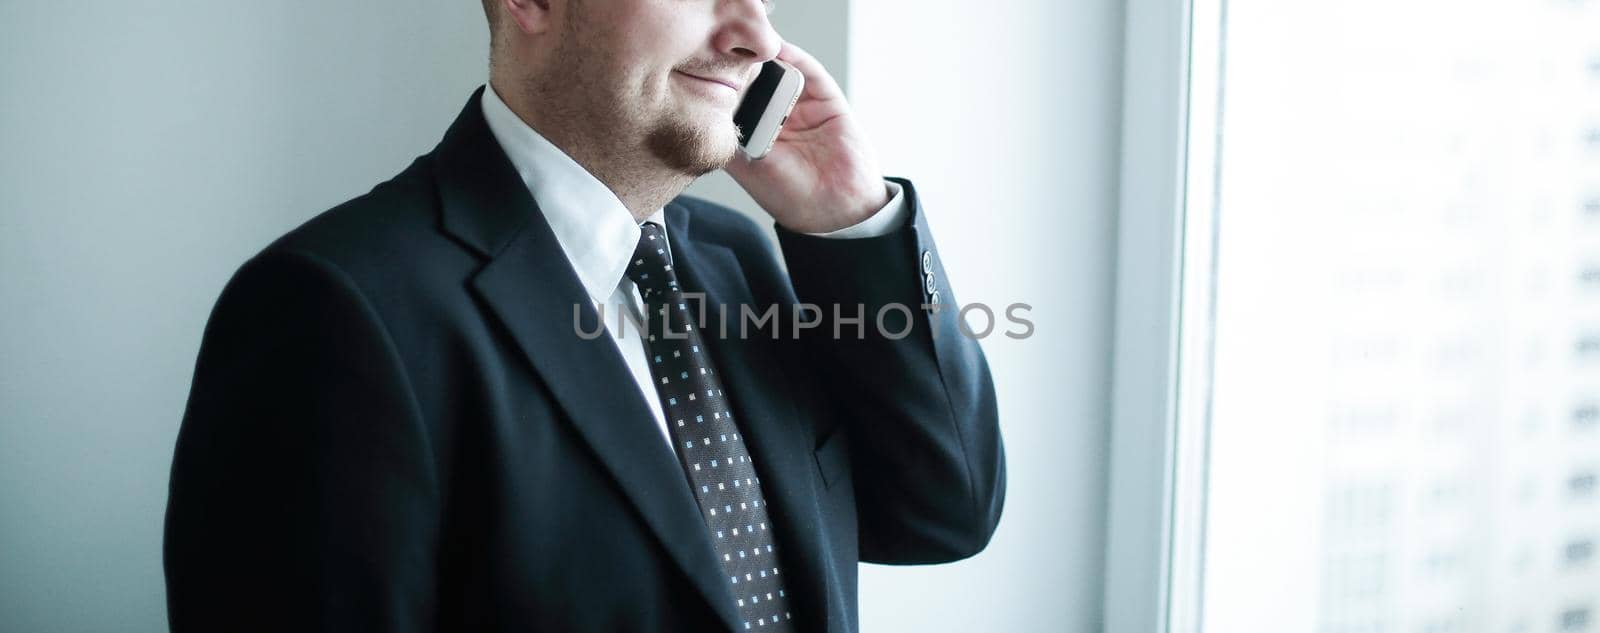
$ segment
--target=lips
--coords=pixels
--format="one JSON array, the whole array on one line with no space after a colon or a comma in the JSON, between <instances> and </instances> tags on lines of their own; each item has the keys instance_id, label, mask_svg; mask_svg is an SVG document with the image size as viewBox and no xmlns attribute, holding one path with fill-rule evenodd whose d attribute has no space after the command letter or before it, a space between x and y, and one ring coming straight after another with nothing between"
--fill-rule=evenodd
<instances>
[{"instance_id":1,"label":"lips","mask_svg":"<svg viewBox=\"0 0 1600 633\"><path fill-rule=\"evenodd\" d=\"M699 75L679 70L678 72L691 78L722 85L736 92L740 91L737 80L719 78L715 77Z\"/></svg>"}]
</instances>

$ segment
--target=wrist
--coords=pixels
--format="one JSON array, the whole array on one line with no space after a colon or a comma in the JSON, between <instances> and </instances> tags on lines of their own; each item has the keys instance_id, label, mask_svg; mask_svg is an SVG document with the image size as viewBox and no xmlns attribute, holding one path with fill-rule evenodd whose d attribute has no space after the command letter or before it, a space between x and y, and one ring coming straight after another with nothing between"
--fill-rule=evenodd
<instances>
[{"instance_id":1,"label":"wrist","mask_svg":"<svg viewBox=\"0 0 1600 633\"><path fill-rule=\"evenodd\" d=\"M778 221L787 229L795 232L816 234L829 233L857 225L867 220L884 209L893 198L893 190L887 181L881 180L882 188L876 195L859 198L856 202L842 204L838 207L846 210L817 215L812 217L798 219L792 222Z\"/></svg>"}]
</instances>

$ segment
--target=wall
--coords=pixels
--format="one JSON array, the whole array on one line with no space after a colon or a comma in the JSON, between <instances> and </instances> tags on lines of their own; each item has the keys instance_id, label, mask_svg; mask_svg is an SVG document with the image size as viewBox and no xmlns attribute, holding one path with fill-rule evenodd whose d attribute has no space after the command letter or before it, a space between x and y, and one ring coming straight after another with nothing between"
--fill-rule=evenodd
<instances>
[{"instance_id":1,"label":"wall","mask_svg":"<svg viewBox=\"0 0 1600 633\"><path fill-rule=\"evenodd\" d=\"M321 210L366 190L432 147L486 71L486 30L478 4L412 0L252 3L157 0L81 3L9 0L0 4L0 253L0 593L0 631L166 631L160 539L171 453L205 319L229 274L266 242Z\"/></svg>"},{"instance_id":2,"label":"wall","mask_svg":"<svg viewBox=\"0 0 1600 633\"><path fill-rule=\"evenodd\" d=\"M958 301L1004 305L1018 300L1032 304L1036 335L1022 342L993 336L984 343L997 382L1009 469L1009 489L1003 522L989 549L968 561L934 568L863 566L861 601L863 631L1094 631L1100 629L1107 441L1108 384L1112 315L1123 11L1120 0L1011 0L980 5L952 0L871 0L852 4L850 50L852 99L884 155L885 170L917 181Z\"/></svg>"}]
</instances>

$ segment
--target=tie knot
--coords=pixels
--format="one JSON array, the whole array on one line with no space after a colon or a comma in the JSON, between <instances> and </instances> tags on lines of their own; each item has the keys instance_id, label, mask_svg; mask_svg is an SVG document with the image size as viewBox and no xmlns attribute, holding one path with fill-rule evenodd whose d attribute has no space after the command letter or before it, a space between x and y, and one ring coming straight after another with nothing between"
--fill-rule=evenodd
<instances>
[{"instance_id":1,"label":"tie knot","mask_svg":"<svg viewBox=\"0 0 1600 633\"><path fill-rule=\"evenodd\" d=\"M626 276L636 284L647 301L660 300L663 293L677 291L677 284L665 235L660 225L653 222L641 223L641 236L633 257L627 268Z\"/></svg>"}]
</instances>

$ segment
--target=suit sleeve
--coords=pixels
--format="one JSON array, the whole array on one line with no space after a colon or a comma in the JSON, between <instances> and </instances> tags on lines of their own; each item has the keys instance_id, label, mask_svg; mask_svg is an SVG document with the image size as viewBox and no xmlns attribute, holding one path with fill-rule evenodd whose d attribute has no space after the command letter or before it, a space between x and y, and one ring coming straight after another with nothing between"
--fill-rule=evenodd
<instances>
[{"instance_id":1,"label":"suit sleeve","mask_svg":"<svg viewBox=\"0 0 1600 633\"><path fill-rule=\"evenodd\" d=\"M946 562L971 556L986 547L1000 519L1005 491L1005 463L991 375L977 340L958 329L956 305L915 192L908 181L900 180L912 209L907 224L885 235L859 239L830 239L777 229L797 299L820 307L821 326L801 332L811 375L823 377L827 398L839 413L838 430L847 433L858 511L861 560L867 562L905 564ZM936 301L939 309L923 309Z\"/></svg>"},{"instance_id":2,"label":"suit sleeve","mask_svg":"<svg viewBox=\"0 0 1600 633\"><path fill-rule=\"evenodd\" d=\"M433 629L439 493L420 417L394 346L370 305L341 270L314 255L272 249L245 264L227 285L207 324L174 457L166 516L164 554L170 623L172 631L420 631Z\"/></svg>"}]
</instances>

